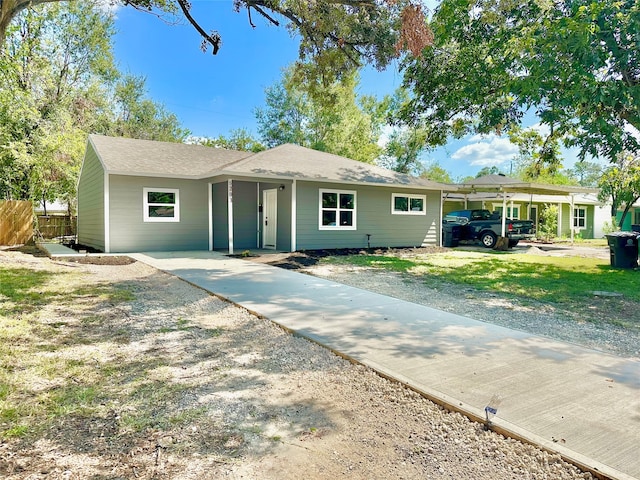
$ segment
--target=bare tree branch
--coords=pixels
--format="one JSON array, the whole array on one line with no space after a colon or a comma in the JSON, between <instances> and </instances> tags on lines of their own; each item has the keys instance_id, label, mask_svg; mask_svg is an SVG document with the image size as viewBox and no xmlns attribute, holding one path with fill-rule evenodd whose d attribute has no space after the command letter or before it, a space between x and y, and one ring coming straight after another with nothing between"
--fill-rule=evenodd
<instances>
[{"instance_id":1,"label":"bare tree branch","mask_svg":"<svg viewBox=\"0 0 640 480\"><path fill-rule=\"evenodd\" d=\"M203 38L202 47L203 51L206 51L206 44L209 43L212 47L212 54L215 55L217 54L221 45L221 37L217 31L213 31L209 34L205 32L203 28L199 24L190 14L190 9L191 5L185 0L176 0L186 18Z\"/></svg>"}]
</instances>

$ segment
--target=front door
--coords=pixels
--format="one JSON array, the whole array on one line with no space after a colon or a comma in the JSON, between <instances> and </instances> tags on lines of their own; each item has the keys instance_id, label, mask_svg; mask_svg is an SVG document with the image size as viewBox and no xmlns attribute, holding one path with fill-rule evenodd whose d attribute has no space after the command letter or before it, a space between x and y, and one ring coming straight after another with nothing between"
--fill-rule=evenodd
<instances>
[{"instance_id":1,"label":"front door","mask_svg":"<svg viewBox=\"0 0 640 480\"><path fill-rule=\"evenodd\" d=\"M530 209L530 217L529 219L533 221L535 226L537 226L538 214L537 210L538 210L537 206L531 206Z\"/></svg>"},{"instance_id":2,"label":"front door","mask_svg":"<svg viewBox=\"0 0 640 480\"><path fill-rule=\"evenodd\" d=\"M276 249L277 217L277 189L263 190L263 248L268 249Z\"/></svg>"}]
</instances>

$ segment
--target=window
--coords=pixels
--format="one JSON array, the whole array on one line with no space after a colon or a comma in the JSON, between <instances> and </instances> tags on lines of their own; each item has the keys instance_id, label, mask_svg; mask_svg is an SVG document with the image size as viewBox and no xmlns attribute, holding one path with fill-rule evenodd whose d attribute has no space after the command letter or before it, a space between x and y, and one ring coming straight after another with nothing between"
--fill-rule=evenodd
<instances>
[{"instance_id":1,"label":"window","mask_svg":"<svg viewBox=\"0 0 640 480\"><path fill-rule=\"evenodd\" d=\"M143 213L145 222L179 222L179 192L177 189L155 188L143 188Z\"/></svg>"},{"instance_id":2,"label":"window","mask_svg":"<svg viewBox=\"0 0 640 480\"><path fill-rule=\"evenodd\" d=\"M574 208L573 223L573 227L582 229L586 227L586 210L583 206Z\"/></svg>"},{"instance_id":3,"label":"window","mask_svg":"<svg viewBox=\"0 0 640 480\"><path fill-rule=\"evenodd\" d=\"M513 206L513 210L511 206L507 206L507 211L506 218L515 219L519 219L519 206ZM500 217L502 217L502 212L503 210L502 205L494 204L494 211L499 213Z\"/></svg>"},{"instance_id":4,"label":"window","mask_svg":"<svg viewBox=\"0 0 640 480\"><path fill-rule=\"evenodd\" d=\"M319 225L319 230L356 230L356 191L346 191L328 190L320 189L320 210L319 214L320 218Z\"/></svg>"},{"instance_id":5,"label":"window","mask_svg":"<svg viewBox=\"0 0 640 480\"><path fill-rule=\"evenodd\" d=\"M401 215L426 215L425 207L426 201L426 196L422 195L415 195L395 194L392 194L392 208L391 213Z\"/></svg>"}]
</instances>

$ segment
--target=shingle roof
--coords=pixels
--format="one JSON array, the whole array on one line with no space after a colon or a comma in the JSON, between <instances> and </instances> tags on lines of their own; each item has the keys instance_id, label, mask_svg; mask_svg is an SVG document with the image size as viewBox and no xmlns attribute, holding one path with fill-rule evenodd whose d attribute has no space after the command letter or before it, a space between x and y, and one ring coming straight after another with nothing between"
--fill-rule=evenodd
<instances>
[{"instance_id":1,"label":"shingle roof","mask_svg":"<svg viewBox=\"0 0 640 480\"><path fill-rule=\"evenodd\" d=\"M230 163L251 156L252 152L245 152L178 143L163 142L97 135L90 135L89 138L109 174L148 175L182 178L199 178L220 170Z\"/></svg>"},{"instance_id":2,"label":"shingle roof","mask_svg":"<svg viewBox=\"0 0 640 480\"><path fill-rule=\"evenodd\" d=\"M284 144L269 150L258 153L252 156L229 165L225 169L225 173L258 176L264 176L274 178L292 178L308 180L331 181L342 183L359 183L405 185L428 187L439 189L444 185L425 179L414 177L369 164L328 153L318 151L292 144Z\"/></svg>"},{"instance_id":3,"label":"shingle roof","mask_svg":"<svg viewBox=\"0 0 640 480\"><path fill-rule=\"evenodd\" d=\"M220 175L233 175L280 179L299 179L341 183L356 183L402 186L411 186L435 189L456 189L450 186L411 176L336 155L290 144L285 144L257 154L195 145L90 135L89 138L109 174L114 174L200 179Z\"/></svg>"}]
</instances>

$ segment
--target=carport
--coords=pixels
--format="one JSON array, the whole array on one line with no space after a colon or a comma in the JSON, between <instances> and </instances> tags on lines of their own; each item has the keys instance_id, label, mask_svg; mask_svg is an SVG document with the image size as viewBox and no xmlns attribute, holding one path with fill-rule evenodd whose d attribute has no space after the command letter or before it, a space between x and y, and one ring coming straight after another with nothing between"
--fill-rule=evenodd
<instances>
[{"instance_id":1,"label":"carport","mask_svg":"<svg viewBox=\"0 0 640 480\"><path fill-rule=\"evenodd\" d=\"M500 174L493 174L480 177L458 185L456 193L449 192L444 194L443 202L449 199L463 199L466 209L469 200L489 200L498 199L502 201L502 236L505 237L508 200L511 200L511 211L513 211L513 194L526 194L531 196L530 205L533 201L533 195L557 196L570 199L570 226L574 221L574 216L575 195L582 194L597 194L599 189L577 186L553 185L525 182ZM574 229L571 227L571 241L574 241Z\"/></svg>"}]
</instances>

